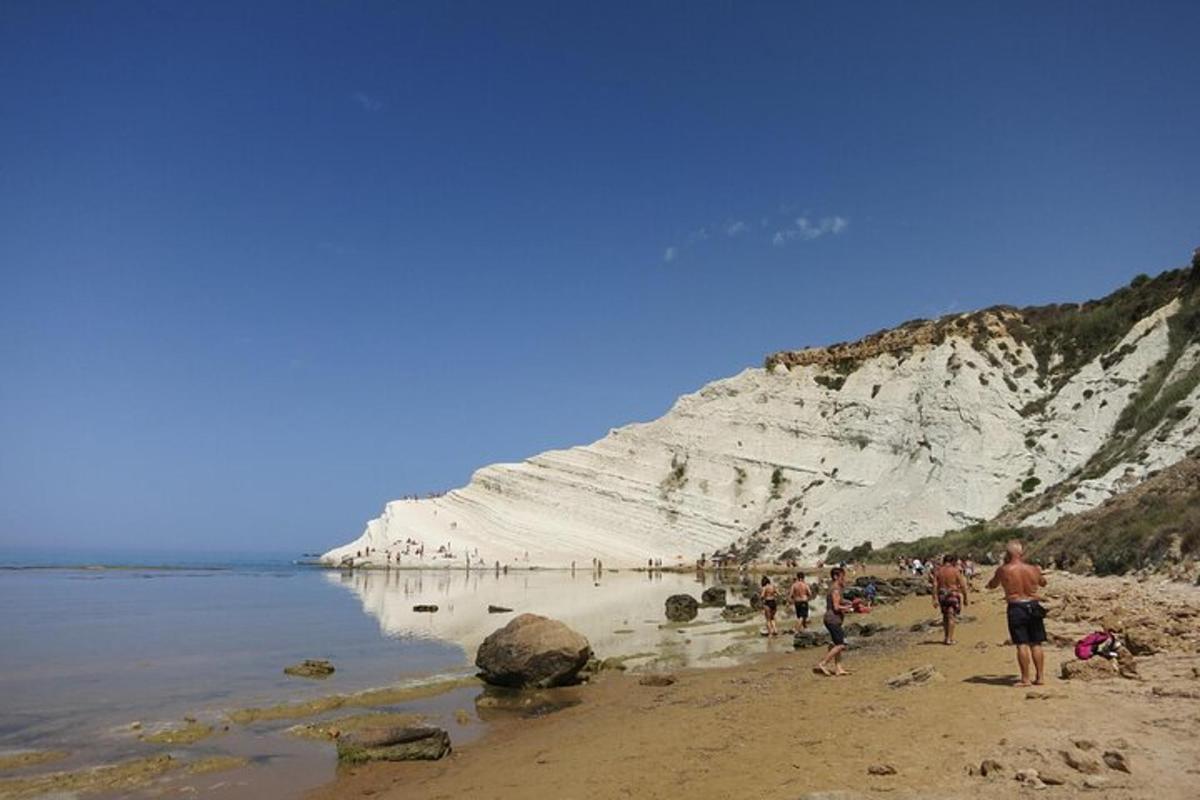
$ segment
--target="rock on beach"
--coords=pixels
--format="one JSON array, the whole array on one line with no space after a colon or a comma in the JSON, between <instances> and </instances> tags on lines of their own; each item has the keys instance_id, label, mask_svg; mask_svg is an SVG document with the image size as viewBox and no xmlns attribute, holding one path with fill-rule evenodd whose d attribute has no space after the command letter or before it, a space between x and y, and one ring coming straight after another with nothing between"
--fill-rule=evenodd
<instances>
[{"instance_id":1,"label":"rock on beach","mask_svg":"<svg viewBox=\"0 0 1200 800\"><path fill-rule=\"evenodd\" d=\"M579 671L587 664L592 652L587 639L561 622L533 614L521 614L486 638L478 649L475 664L480 670L480 677L489 684L517 688L533 687L542 688L564 685L574 682Z\"/></svg>"}]
</instances>

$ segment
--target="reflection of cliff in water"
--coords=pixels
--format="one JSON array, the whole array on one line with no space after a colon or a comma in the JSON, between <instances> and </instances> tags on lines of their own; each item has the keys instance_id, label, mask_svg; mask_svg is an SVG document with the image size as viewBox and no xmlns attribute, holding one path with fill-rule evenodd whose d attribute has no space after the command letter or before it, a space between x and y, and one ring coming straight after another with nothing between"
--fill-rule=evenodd
<instances>
[{"instance_id":1,"label":"reflection of cliff in water","mask_svg":"<svg viewBox=\"0 0 1200 800\"><path fill-rule=\"evenodd\" d=\"M678 574L606 573L598 578L588 571L532 571L497 575L494 571L456 571L361 570L327 574L327 579L353 591L360 599L366 612L377 619L384 634L392 637L430 637L460 645L470 660L484 638L516 615L527 611L561 620L585 635L600 658L653 652L669 666L730 664L748 647L760 653L763 647L750 627L723 622L719 609L702 609L694 622L682 627L665 623L664 602L670 594L685 593L698 597L704 587L695 576ZM414 604L437 604L437 613L413 612ZM489 614L488 605L512 608L514 613ZM646 661L632 661L632 668Z\"/></svg>"}]
</instances>

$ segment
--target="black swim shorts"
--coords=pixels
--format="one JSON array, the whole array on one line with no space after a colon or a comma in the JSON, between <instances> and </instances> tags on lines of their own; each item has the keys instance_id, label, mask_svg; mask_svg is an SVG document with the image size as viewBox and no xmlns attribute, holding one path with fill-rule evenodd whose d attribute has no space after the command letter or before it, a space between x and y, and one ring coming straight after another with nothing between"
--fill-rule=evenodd
<instances>
[{"instance_id":1,"label":"black swim shorts","mask_svg":"<svg viewBox=\"0 0 1200 800\"><path fill-rule=\"evenodd\" d=\"M837 623L825 622L825 626L831 637L833 646L845 645L845 635L843 627L841 623Z\"/></svg>"},{"instance_id":2,"label":"black swim shorts","mask_svg":"<svg viewBox=\"0 0 1200 800\"><path fill-rule=\"evenodd\" d=\"M1044 643L1047 639L1044 623L1045 610L1034 600L1024 602L1010 602L1007 607L1007 621L1011 641L1015 645L1036 645Z\"/></svg>"},{"instance_id":3,"label":"black swim shorts","mask_svg":"<svg viewBox=\"0 0 1200 800\"><path fill-rule=\"evenodd\" d=\"M794 603L795 612L796 618L807 620L809 616L809 605L807 601L799 601Z\"/></svg>"}]
</instances>

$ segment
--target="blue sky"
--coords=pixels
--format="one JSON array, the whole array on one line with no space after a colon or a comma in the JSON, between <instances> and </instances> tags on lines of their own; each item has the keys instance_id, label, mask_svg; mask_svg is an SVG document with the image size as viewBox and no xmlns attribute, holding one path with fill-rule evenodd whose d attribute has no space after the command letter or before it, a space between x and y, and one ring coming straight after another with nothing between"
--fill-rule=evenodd
<instances>
[{"instance_id":1,"label":"blue sky","mask_svg":"<svg viewBox=\"0 0 1200 800\"><path fill-rule=\"evenodd\" d=\"M0 8L0 546L317 550L352 538L389 497L460 486L479 465L597 439L611 427L661 415L677 395L754 364L771 350L849 339L908 319L998 303L1024 304L1098 297L1135 275L1185 264L1200 236L1200 3L105 3L11 2Z\"/></svg>"}]
</instances>

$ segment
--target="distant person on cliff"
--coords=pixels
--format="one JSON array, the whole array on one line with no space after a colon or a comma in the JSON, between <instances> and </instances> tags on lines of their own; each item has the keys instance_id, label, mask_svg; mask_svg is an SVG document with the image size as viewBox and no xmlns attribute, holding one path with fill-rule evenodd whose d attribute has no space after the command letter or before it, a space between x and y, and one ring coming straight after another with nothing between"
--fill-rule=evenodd
<instances>
[{"instance_id":1,"label":"distant person on cliff","mask_svg":"<svg viewBox=\"0 0 1200 800\"><path fill-rule=\"evenodd\" d=\"M1044 623L1045 611L1040 602L1040 588L1046 585L1046 580L1037 566L1027 563L1024 559L1024 549L1021 541L1013 540L1008 543L1003 563L997 570L987 585L988 589L1003 587L1007 604L1007 621L1011 641L1016 646L1020 678L1018 687L1030 687L1030 673L1031 661L1035 674L1032 685L1042 685L1044 681L1044 663L1043 644L1047 638Z\"/></svg>"},{"instance_id":2,"label":"distant person on cliff","mask_svg":"<svg viewBox=\"0 0 1200 800\"><path fill-rule=\"evenodd\" d=\"M836 566L830 573L830 586L826 595L826 611L824 617L824 624L831 637L831 645L826 655L814 668L814 672L828 676L837 676L848 675L851 673L841 667L840 658L845 649L845 636L843 627L844 613L853 612L853 606L843 600L845 580L845 570ZM829 671L831 663L834 671Z\"/></svg>"},{"instance_id":3,"label":"distant person on cliff","mask_svg":"<svg viewBox=\"0 0 1200 800\"><path fill-rule=\"evenodd\" d=\"M809 602L812 596L812 591L807 583L803 572L796 572L796 578L790 588L788 598L794 606L796 621L793 633L798 633L803 629L807 629L809 613Z\"/></svg>"},{"instance_id":4,"label":"distant person on cliff","mask_svg":"<svg viewBox=\"0 0 1200 800\"><path fill-rule=\"evenodd\" d=\"M941 612L944 637L943 641L944 645L953 645L955 626L962 609L968 602L968 584L959 567L957 556L947 554L943 559L943 563L933 571L933 603L935 608L939 608Z\"/></svg>"},{"instance_id":5,"label":"distant person on cliff","mask_svg":"<svg viewBox=\"0 0 1200 800\"><path fill-rule=\"evenodd\" d=\"M776 618L778 601L778 589L771 580L769 576L763 576L761 583L760 596L762 601L763 611L766 622L767 635L771 637L777 636Z\"/></svg>"}]
</instances>

